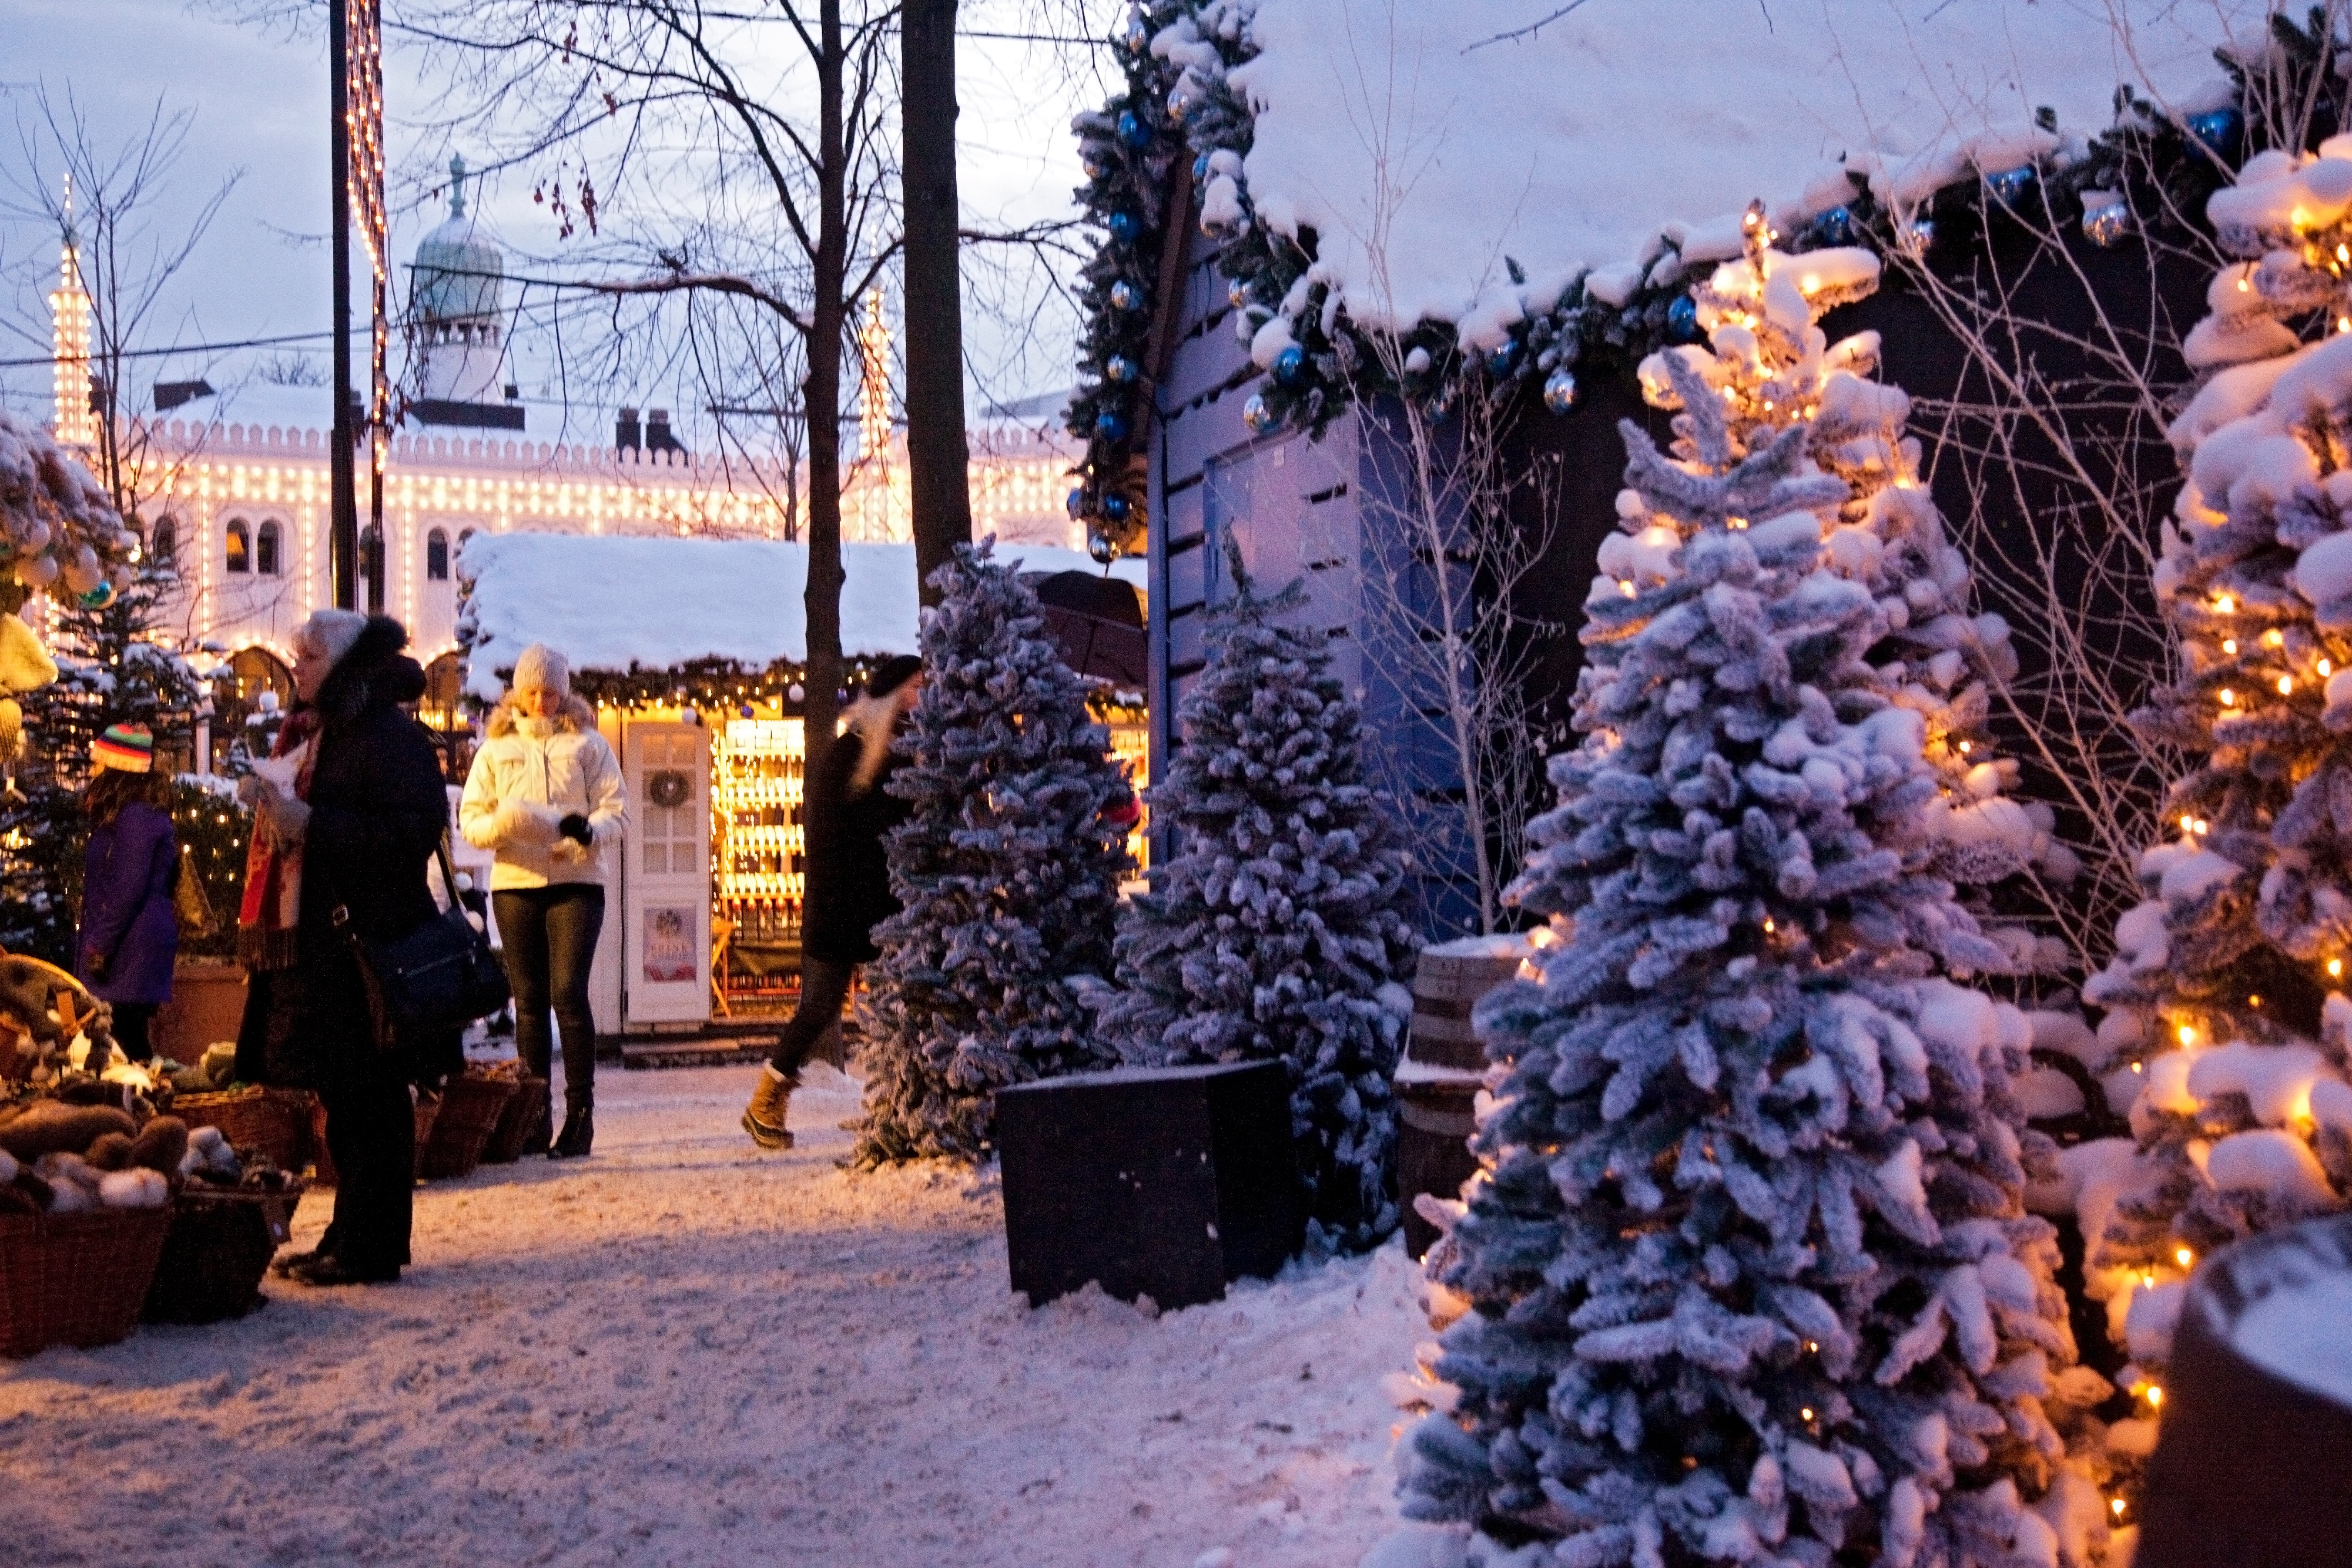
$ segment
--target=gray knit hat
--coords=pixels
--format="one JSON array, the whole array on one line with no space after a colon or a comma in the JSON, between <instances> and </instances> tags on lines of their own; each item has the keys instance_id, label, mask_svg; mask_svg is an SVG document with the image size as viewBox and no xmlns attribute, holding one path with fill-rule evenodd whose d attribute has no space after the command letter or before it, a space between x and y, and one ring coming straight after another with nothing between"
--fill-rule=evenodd
<instances>
[{"instance_id":1,"label":"gray knit hat","mask_svg":"<svg viewBox=\"0 0 2352 1568\"><path fill-rule=\"evenodd\" d=\"M359 612L336 608L321 608L313 611L297 633L298 638L308 642L327 655L331 666L340 662L349 653L368 623L368 617Z\"/></svg>"},{"instance_id":2,"label":"gray knit hat","mask_svg":"<svg viewBox=\"0 0 2352 1568\"><path fill-rule=\"evenodd\" d=\"M510 684L511 689L518 691L528 689L550 690L560 697L571 695L569 663L561 652L542 643L535 643L525 649L518 658Z\"/></svg>"}]
</instances>

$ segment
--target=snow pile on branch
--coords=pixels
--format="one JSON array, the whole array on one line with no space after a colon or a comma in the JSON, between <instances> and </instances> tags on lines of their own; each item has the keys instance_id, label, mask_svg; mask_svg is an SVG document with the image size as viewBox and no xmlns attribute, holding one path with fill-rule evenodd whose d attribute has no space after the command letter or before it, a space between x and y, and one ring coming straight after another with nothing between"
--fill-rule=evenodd
<instances>
[{"instance_id":1,"label":"snow pile on branch","mask_svg":"<svg viewBox=\"0 0 2352 1568\"><path fill-rule=\"evenodd\" d=\"M1176 833L1177 855L1150 868L1150 892L1129 900L1118 935L1118 992L1104 1011L1104 1028L1131 1062L1155 1066L1281 1059L1290 1075L1293 1127L1317 1240L1351 1251L1371 1247L1394 1228L1396 1111L1390 1087L1412 1006L1404 986L1416 943L1403 917L1404 858L1364 777L1360 712L1333 672L1322 635L1279 625L1304 603L1298 584L1268 599L1256 595L1235 550L1229 563L1238 596L1216 614L1208 662L1177 713L1184 742L1150 798L1156 823Z\"/></svg>"},{"instance_id":2,"label":"snow pile on branch","mask_svg":"<svg viewBox=\"0 0 2352 1568\"><path fill-rule=\"evenodd\" d=\"M2027 1165L2052 1152L2021 1133L2010 1080L2029 1060L2031 1021L1952 977L2010 965L1936 870L1950 847L1938 819L1963 783L1944 738L1983 743L1961 693L1999 666L2006 640L1965 619L1965 580L1945 584L1940 526L1913 480L1899 392L1861 380L1874 344L1825 342L1813 315L1874 281L1874 267L1778 255L1759 208L1746 226L1747 251L1702 293L1714 352L1659 355L1643 377L1679 409L1673 459L1631 422L1623 527L1644 544L1642 574L1594 583L1574 721L1584 743L1551 763L1559 805L1538 823L1517 897L1560 935L1475 1015L1498 1077L1473 1143L1486 1166L1431 1268L1470 1309L1445 1331L1431 1406L1400 1458L1407 1517L1509 1527L1532 1568L1702 1561L2087 1563L2107 1531L2068 1443L2105 1382L2074 1367L2053 1227L2022 1210ZM1970 635L1928 635L1941 615L1960 617Z\"/></svg>"},{"instance_id":3,"label":"snow pile on branch","mask_svg":"<svg viewBox=\"0 0 2352 1568\"><path fill-rule=\"evenodd\" d=\"M804 543L630 536L477 533L462 549L457 571L469 588L457 629L467 652L467 690L483 701L495 701L521 649L541 641L565 653L573 668L614 673L670 668L703 660L725 660L752 670L806 658L805 595L808 552ZM843 545L842 646L850 656L905 654L918 651L919 597L912 544ZM1022 572L1100 571L1084 553L1055 546L1005 545L1001 560ZM1117 563L1111 574L1141 588L1143 562Z\"/></svg>"},{"instance_id":4,"label":"snow pile on branch","mask_svg":"<svg viewBox=\"0 0 2352 1568\"><path fill-rule=\"evenodd\" d=\"M11 564L10 591L0 598L0 608L15 609L25 593L48 592L68 605L101 589L110 564L121 562L138 542L105 489L80 463L39 427L0 408L0 539Z\"/></svg>"},{"instance_id":5,"label":"snow pile on branch","mask_svg":"<svg viewBox=\"0 0 2352 1568\"><path fill-rule=\"evenodd\" d=\"M1397 5L1391 0L1258 0L1247 26L1257 55L1231 77L1255 112L1254 140L1238 173L1214 168L1204 184L1202 216L1239 215L1244 194L1258 220L1295 238L1312 229L1319 245L1313 278L1329 282L1359 325L1403 331L1425 318L1460 324L1470 347L1490 347L1525 310L1548 310L1578 274L1611 268L1627 294L1648 269L1720 260L1739 255L1738 211L1759 192L1780 200L1773 216L1785 226L1846 200L1848 170L1867 178L1884 201L1911 201L1976 165L1997 173L2108 127L2116 84L2128 82L2179 113L2210 108L2223 20L2259 38L2266 7L2247 0L2200 9L2131 6L2119 30L2108 6L1992 0L1926 7L1874 0L1832 6L1727 5L1717 0L1597 0L1571 7L1495 0ZM1172 62L1202 69L1196 30L1160 49ZM2039 106L2054 109L2061 136L2035 127ZM1506 258L1520 263L1528 281L1514 285Z\"/></svg>"},{"instance_id":6,"label":"snow pile on branch","mask_svg":"<svg viewBox=\"0 0 2352 1568\"><path fill-rule=\"evenodd\" d=\"M1082 999L1109 973L1118 887L1131 871L1124 823L1106 822L1104 811L1130 798L1123 773L1108 754L1108 732L1087 715L1086 687L1065 665L1031 591L985 545L962 547L931 579L945 598L923 617L923 690L896 744L906 761L885 787L911 803L911 815L888 838L889 878L903 910L874 930L879 950L858 1015L868 1043L862 1058L868 1079L856 1157L866 1164L936 1156L980 1161L992 1150L993 1094L1000 1088L1113 1065Z\"/></svg>"}]
</instances>

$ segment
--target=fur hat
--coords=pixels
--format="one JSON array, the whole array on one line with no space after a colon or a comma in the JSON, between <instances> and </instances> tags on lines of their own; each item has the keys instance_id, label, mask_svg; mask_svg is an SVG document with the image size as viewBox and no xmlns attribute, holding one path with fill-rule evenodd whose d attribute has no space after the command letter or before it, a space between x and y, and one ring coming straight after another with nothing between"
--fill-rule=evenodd
<instances>
[{"instance_id":1,"label":"fur hat","mask_svg":"<svg viewBox=\"0 0 2352 1568\"><path fill-rule=\"evenodd\" d=\"M523 650L517 659L510 683L511 689L517 691L530 689L551 691L560 697L569 695L571 690L568 661L561 652L542 643L535 643Z\"/></svg>"},{"instance_id":2,"label":"fur hat","mask_svg":"<svg viewBox=\"0 0 2352 1568\"><path fill-rule=\"evenodd\" d=\"M327 655L331 665L340 663L350 651L369 622L369 616L355 611L331 608L321 608L312 612L296 634L298 640L305 640Z\"/></svg>"},{"instance_id":3,"label":"fur hat","mask_svg":"<svg viewBox=\"0 0 2352 1568\"><path fill-rule=\"evenodd\" d=\"M866 695L870 699L880 699L891 695L922 672L922 661L915 656L904 655L884 659L869 671L866 684Z\"/></svg>"}]
</instances>

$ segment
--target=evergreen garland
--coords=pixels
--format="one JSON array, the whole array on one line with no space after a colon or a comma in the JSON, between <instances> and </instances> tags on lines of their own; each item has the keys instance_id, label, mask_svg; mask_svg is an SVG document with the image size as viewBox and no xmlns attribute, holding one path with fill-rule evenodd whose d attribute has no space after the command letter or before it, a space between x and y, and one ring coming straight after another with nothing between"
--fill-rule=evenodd
<instances>
[{"instance_id":1,"label":"evergreen garland","mask_svg":"<svg viewBox=\"0 0 2352 1568\"><path fill-rule=\"evenodd\" d=\"M887 786L913 809L887 843L892 889L904 909L874 931L882 956L868 968L868 991L860 1010L867 1084L853 1158L862 1165L934 1156L979 1162L991 1152L994 1090L1011 1085L1112 1065L1081 995L1108 974L1118 885L1131 871L1124 827L1103 821L1104 809L1129 798L1124 774L1108 754L1108 731L1089 716L1087 689L1064 664L1032 590L993 557L992 542L959 551L931 579L943 601L923 614L923 690L897 742L906 760Z\"/></svg>"},{"instance_id":2,"label":"evergreen garland","mask_svg":"<svg viewBox=\"0 0 2352 1568\"><path fill-rule=\"evenodd\" d=\"M1391 1086L1412 1004L1403 986L1417 943L1404 916L1404 860L1364 779L1360 711L1335 677L1322 635L1277 624L1304 602L1298 584L1268 599L1254 594L1236 550L1230 565L1237 596L1214 615L1208 663L1178 711L1184 742L1150 799L1157 825L1173 832L1178 852L1149 871L1152 891L1130 900L1117 938L1120 991L1104 1012L1104 1028L1129 1061L1152 1067L1280 1059L1291 1078L1293 1130L1310 1209L1311 1244L1360 1251L1394 1229L1395 1109Z\"/></svg>"}]
</instances>

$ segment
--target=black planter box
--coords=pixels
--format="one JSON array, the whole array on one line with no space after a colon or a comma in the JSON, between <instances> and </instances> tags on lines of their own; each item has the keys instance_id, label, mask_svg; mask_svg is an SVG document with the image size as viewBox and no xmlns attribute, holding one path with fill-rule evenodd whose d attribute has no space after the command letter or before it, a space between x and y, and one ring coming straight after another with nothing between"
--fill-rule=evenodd
<instances>
[{"instance_id":1,"label":"black planter box","mask_svg":"<svg viewBox=\"0 0 2352 1568\"><path fill-rule=\"evenodd\" d=\"M1035 1306L1097 1280L1106 1293L1129 1301L1145 1295L1167 1310L1217 1300L1232 1278L1272 1275L1302 1244L1306 1215L1291 1142L1287 1074L1278 1062L1227 1066L1125 1070L1061 1079L1002 1090L996 1100L995 1134L1001 1159L1011 1284Z\"/></svg>"}]
</instances>

